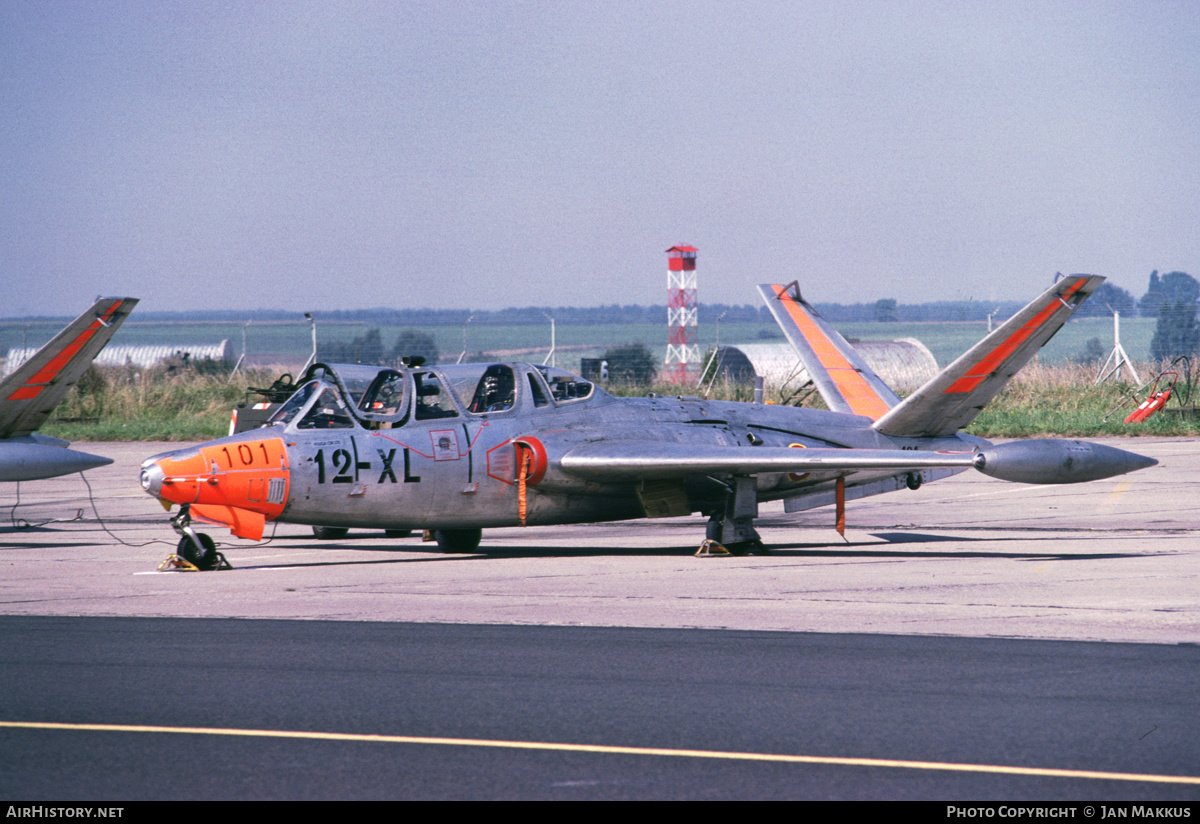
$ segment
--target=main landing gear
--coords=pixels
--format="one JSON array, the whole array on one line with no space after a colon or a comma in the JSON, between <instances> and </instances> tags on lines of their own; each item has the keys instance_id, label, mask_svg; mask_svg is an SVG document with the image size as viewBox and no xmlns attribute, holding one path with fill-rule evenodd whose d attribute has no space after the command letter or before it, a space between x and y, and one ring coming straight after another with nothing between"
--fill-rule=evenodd
<instances>
[{"instance_id":1,"label":"main landing gear","mask_svg":"<svg viewBox=\"0 0 1200 824\"><path fill-rule=\"evenodd\" d=\"M173 568L197 571L204 571L232 568L221 552L217 551L214 540L207 534L195 532L191 527L190 506L184 503L179 512L170 519L171 526L181 536L175 554L165 560L158 569Z\"/></svg>"},{"instance_id":2,"label":"main landing gear","mask_svg":"<svg viewBox=\"0 0 1200 824\"><path fill-rule=\"evenodd\" d=\"M479 545L482 534L482 529L453 529L449 530L434 530L433 539L437 542L439 549L446 553L468 553L474 551Z\"/></svg>"},{"instance_id":3,"label":"main landing gear","mask_svg":"<svg viewBox=\"0 0 1200 824\"><path fill-rule=\"evenodd\" d=\"M757 514L757 499L756 480L751 477L736 477L733 481L725 500L724 509L711 512L706 529L706 538L696 553L696 557L710 557L726 555L767 554L767 550L752 523Z\"/></svg>"},{"instance_id":4,"label":"main landing gear","mask_svg":"<svg viewBox=\"0 0 1200 824\"><path fill-rule=\"evenodd\" d=\"M340 540L346 537L350 529L343 527L317 526L313 526L312 531L315 537L320 540ZM389 529L385 531L386 537L396 539L409 537L412 533L412 529Z\"/></svg>"}]
</instances>

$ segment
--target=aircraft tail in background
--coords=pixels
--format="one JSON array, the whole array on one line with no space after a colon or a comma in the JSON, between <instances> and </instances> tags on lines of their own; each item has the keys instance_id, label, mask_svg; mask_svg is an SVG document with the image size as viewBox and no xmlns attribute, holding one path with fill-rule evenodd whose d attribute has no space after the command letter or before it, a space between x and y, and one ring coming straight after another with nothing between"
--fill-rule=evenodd
<instances>
[{"instance_id":1,"label":"aircraft tail in background","mask_svg":"<svg viewBox=\"0 0 1200 824\"><path fill-rule=\"evenodd\" d=\"M785 286L770 284L759 285L759 291L778 324L793 347L828 407L833 411L866 416L877 421L899 402L898 396L876 375L847 341L801 297L797 281Z\"/></svg>"}]
</instances>

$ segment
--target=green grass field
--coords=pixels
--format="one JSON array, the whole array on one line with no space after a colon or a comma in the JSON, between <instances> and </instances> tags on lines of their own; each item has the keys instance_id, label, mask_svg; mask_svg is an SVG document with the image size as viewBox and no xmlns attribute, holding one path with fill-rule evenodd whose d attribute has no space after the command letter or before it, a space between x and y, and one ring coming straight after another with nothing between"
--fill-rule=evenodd
<instances>
[{"instance_id":1,"label":"green grass field","mask_svg":"<svg viewBox=\"0 0 1200 824\"><path fill-rule=\"evenodd\" d=\"M73 392L43 432L73 440L194 440L224 435L232 406L243 397L247 385L266 386L282 371L298 372L311 353L311 331L307 323L155 323L130 320L115 335L114 344L199 344L227 339L232 359L241 353L244 328L249 374L244 369L230 381L227 373L214 375L120 368L104 370L104 391ZM1016 437L1040 434L1077 435L1198 434L1195 424L1164 415L1136 428L1119 423L1128 409L1106 421L1105 415L1135 388L1115 383L1093 387L1096 366L1074 365L1094 337L1104 353L1112 348L1112 319L1078 319L1067 324L999 398L978 419L970 430L983 436ZM665 356L665 324L558 325L556 365L577 370L581 357L599 357L607 348L628 343L646 343L660 360ZM838 325L846 338L876 339L917 338L932 351L943 367L987 334L984 323L852 323ZM549 325L509 326L479 324L467 326L467 353L542 363L549 350ZM1138 318L1122 322L1122 343L1146 379L1157 371L1146 363L1156 320ZM0 356L13 346L42 344L62 327L58 322L0 324ZM721 344L785 342L774 324L727 324L720 325ZM454 361L463 346L463 327L431 326L419 330L434 335L444 361ZM351 340L372 328L365 323L318 323L318 341ZM717 387L714 397L749 401L750 387ZM651 388L663 394L679 394L680 386L630 387L620 391L642 395ZM702 328L698 336L702 351L716 343L716 325ZM379 327L384 345L389 348L404 327ZM806 402L820 405L819 397Z\"/></svg>"},{"instance_id":2,"label":"green grass field","mask_svg":"<svg viewBox=\"0 0 1200 824\"><path fill-rule=\"evenodd\" d=\"M247 385L266 386L275 375L265 369L238 374L230 381L227 375L202 375L190 370L137 370L126 368L101 369L102 378L85 382L71 392L42 432L70 440L203 440L226 435L233 406L244 396ZM1144 424L1132 425L1121 422L1133 407L1129 404L1114 412L1135 388L1127 384L1111 382L1095 386L1091 367L1069 364L1048 365L1035 363L1026 367L996 400L986 408L968 430L982 437L1200 435L1200 422L1162 413ZM750 386L717 384L712 390L713 399L749 401L752 394ZM664 395L680 394L681 387L662 384L654 386L609 386L615 394L642 395L651 390ZM821 407L820 397L813 394L804 405ZM686 387L683 394L697 393L696 388Z\"/></svg>"}]
</instances>

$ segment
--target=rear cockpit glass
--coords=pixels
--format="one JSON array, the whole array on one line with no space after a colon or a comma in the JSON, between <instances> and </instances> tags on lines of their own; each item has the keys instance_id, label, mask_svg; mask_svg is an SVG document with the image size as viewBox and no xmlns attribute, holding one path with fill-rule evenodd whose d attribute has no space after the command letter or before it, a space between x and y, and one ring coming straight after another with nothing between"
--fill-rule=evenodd
<instances>
[{"instance_id":1,"label":"rear cockpit glass","mask_svg":"<svg viewBox=\"0 0 1200 824\"><path fill-rule=\"evenodd\" d=\"M531 371L528 374L531 396L536 408L548 406L550 402L544 390L541 382L535 373Z\"/></svg>"},{"instance_id":2,"label":"rear cockpit glass","mask_svg":"<svg viewBox=\"0 0 1200 824\"><path fill-rule=\"evenodd\" d=\"M505 364L494 364L487 367L477 382L476 387L467 410L475 414L506 411L513 408L516 396L516 386L513 369Z\"/></svg>"},{"instance_id":3,"label":"rear cockpit glass","mask_svg":"<svg viewBox=\"0 0 1200 824\"><path fill-rule=\"evenodd\" d=\"M482 414L492 412L504 412L515 407L517 395L515 372L510 364L483 364L446 365L442 370L448 383L460 405L473 414Z\"/></svg>"},{"instance_id":4,"label":"rear cockpit glass","mask_svg":"<svg viewBox=\"0 0 1200 824\"><path fill-rule=\"evenodd\" d=\"M414 389L416 397L415 419L422 420L457 417L458 413L447 391L443 388L442 383L436 374L429 372L414 373Z\"/></svg>"},{"instance_id":5,"label":"rear cockpit glass","mask_svg":"<svg viewBox=\"0 0 1200 824\"><path fill-rule=\"evenodd\" d=\"M552 367L542 366L535 367L541 372L551 390L552 397L556 403L562 404L585 399L592 395L595 388L593 384L572 373Z\"/></svg>"}]
</instances>

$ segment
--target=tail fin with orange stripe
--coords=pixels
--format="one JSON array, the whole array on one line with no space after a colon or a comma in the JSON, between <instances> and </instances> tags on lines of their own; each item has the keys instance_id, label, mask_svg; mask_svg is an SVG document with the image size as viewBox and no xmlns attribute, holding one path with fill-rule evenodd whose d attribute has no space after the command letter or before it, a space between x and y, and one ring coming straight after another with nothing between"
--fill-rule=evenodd
<instances>
[{"instance_id":1,"label":"tail fin with orange stripe","mask_svg":"<svg viewBox=\"0 0 1200 824\"><path fill-rule=\"evenodd\" d=\"M793 347L827 405L834 411L866 416L877 421L899 402L899 398L867 365L846 340L801 297L798 284L794 282L786 286L762 284L759 289L768 307Z\"/></svg>"},{"instance_id":2,"label":"tail fin with orange stripe","mask_svg":"<svg viewBox=\"0 0 1200 824\"><path fill-rule=\"evenodd\" d=\"M1074 275L1063 278L918 390L874 422L874 429L885 435L900 437L934 437L951 435L972 422L979 413L1004 387L1008 382L1066 322L1078 307L1105 279L1099 276Z\"/></svg>"}]
</instances>

